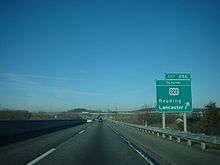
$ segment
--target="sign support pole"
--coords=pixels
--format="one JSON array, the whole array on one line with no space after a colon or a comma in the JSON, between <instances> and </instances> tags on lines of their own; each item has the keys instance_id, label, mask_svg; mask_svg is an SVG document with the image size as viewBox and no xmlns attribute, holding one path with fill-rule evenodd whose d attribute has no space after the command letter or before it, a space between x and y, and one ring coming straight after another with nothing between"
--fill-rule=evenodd
<instances>
[{"instance_id":1,"label":"sign support pole","mask_svg":"<svg viewBox=\"0 0 220 165\"><path fill-rule=\"evenodd\" d=\"M162 115L162 128L165 129L165 112L163 112Z\"/></svg>"},{"instance_id":2,"label":"sign support pole","mask_svg":"<svg viewBox=\"0 0 220 165\"><path fill-rule=\"evenodd\" d=\"M184 123L184 132L187 132L187 115L185 111L183 115Z\"/></svg>"}]
</instances>

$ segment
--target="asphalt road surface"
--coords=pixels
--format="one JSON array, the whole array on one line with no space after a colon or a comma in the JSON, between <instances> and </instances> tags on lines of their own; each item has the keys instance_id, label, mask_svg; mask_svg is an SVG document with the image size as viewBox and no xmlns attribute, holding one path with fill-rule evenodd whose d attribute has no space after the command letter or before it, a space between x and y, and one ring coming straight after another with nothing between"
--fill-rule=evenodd
<instances>
[{"instance_id":1,"label":"asphalt road surface","mask_svg":"<svg viewBox=\"0 0 220 165\"><path fill-rule=\"evenodd\" d=\"M134 143L146 153L156 160L158 164L162 164L181 165L219 165L220 163L220 151L215 149L209 148L206 150L201 150L200 146L195 144L191 147L187 146L185 142L178 143L174 141L170 141L168 138L164 139L160 136L159 138L157 135L148 134L142 131L128 127L123 126L119 124L108 123L116 130L121 134L127 138L130 142Z\"/></svg>"},{"instance_id":2,"label":"asphalt road surface","mask_svg":"<svg viewBox=\"0 0 220 165\"><path fill-rule=\"evenodd\" d=\"M38 163L45 165L51 164L55 165L62 164L69 164L84 165L88 164L105 165L119 164L120 165L142 165L147 163L143 158L134 151L116 134L105 124L97 123L92 126L91 128L84 131L80 134L74 138L72 138L60 146L51 154Z\"/></svg>"},{"instance_id":3,"label":"asphalt road surface","mask_svg":"<svg viewBox=\"0 0 220 165\"><path fill-rule=\"evenodd\" d=\"M73 127L85 123L85 121L78 119L75 120L4 120L6 121L2 120L0 122L0 146L8 145L9 144L20 141L33 138L41 135L50 133L58 131L67 128Z\"/></svg>"},{"instance_id":4,"label":"asphalt road surface","mask_svg":"<svg viewBox=\"0 0 220 165\"><path fill-rule=\"evenodd\" d=\"M30 165L36 164L43 165L66 165L70 164L79 165L84 165L88 164L95 165L141 165L150 164L154 165L161 164L211 164L219 164L220 160L219 152L209 151L203 151L198 148L190 148L183 144L179 144L152 135L150 135L130 129L124 127L110 122L105 122L101 123L97 122L98 123L89 123L62 130L12 144L0 148L0 164L25 165L25 164Z\"/></svg>"},{"instance_id":5,"label":"asphalt road surface","mask_svg":"<svg viewBox=\"0 0 220 165\"><path fill-rule=\"evenodd\" d=\"M0 148L0 156L1 164L42 164L49 165L47 164L59 165L63 164L68 165L68 164L81 165L91 164L98 165L118 164L119 165L132 165L130 164L140 165L149 164L144 158L133 149L110 128L107 124L101 123L93 123L91 124L86 124L63 130L45 135L21 142Z\"/></svg>"}]
</instances>

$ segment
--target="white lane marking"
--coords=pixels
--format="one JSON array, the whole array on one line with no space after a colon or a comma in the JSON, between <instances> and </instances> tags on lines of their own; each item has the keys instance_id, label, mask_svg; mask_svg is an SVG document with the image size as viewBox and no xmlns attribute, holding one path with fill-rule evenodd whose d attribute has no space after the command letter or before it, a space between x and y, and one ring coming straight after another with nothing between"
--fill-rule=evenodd
<instances>
[{"instance_id":1,"label":"white lane marking","mask_svg":"<svg viewBox=\"0 0 220 165\"><path fill-rule=\"evenodd\" d=\"M81 131L77 134L81 134L86 131L84 130Z\"/></svg>"},{"instance_id":2,"label":"white lane marking","mask_svg":"<svg viewBox=\"0 0 220 165\"><path fill-rule=\"evenodd\" d=\"M121 136L119 132L114 129L110 126L109 126L113 131L114 132L122 139L127 143L130 148L131 148L136 152L146 161L151 165L154 165L154 163L146 156L140 151L133 146L130 142L131 141L128 141L125 137Z\"/></svg>"},{"instance_id":3,"label":"white lane marking","mask_svg":"<svg viewBox=\"0 0 220 165\"><path fill-rule=\"evenodd\" d=\"M126 140L128 145L135 151L144 159L151 165L155 165L154 164L151 160L148 159L150 158L147 157L134 147L130 142Z\"/></svg>"},{"instance_id":4,"label":"white lane marking","mask_svg":"<svg viewBox=\"0 0 220 165\"><path fill-rule=\"evenodd\" d=\"M53 148L51 149L45 153L41 155L35 159L25 165L34 165L35 164L42 159L56 150L57 149Z\"/></svg>"}]
</instances>

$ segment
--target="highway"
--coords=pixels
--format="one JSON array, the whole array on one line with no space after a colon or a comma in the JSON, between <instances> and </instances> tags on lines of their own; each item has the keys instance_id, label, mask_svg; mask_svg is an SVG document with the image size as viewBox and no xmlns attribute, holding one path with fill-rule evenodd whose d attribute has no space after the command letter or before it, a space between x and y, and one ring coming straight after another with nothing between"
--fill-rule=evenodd
<instances>
[{"instance_id":1,"label":"highway","mask_svg":"<svg viewBox=\"0 0 220 165\"><path fill-rule=\"evenodd\" d=\"M219 164L220 160L219 151L210 150L206 151L202 151L199 147L188 147L184 144L178 144L172 141L155 136L131 129L106 121L103 122L89 123L61 130L43 135L30 139L11 144L0 148L0 156L1 164L18 165L30 165L34 164L45 165L51 164L56 165L66 164L83 165L87 164L102 165L108 165L112 164L119 165L129 165L166 164Z\"/></svg>"},{"instance_id":2,"label":"highway","mask_svg":"<svg viewBox=\"0 0 220 165\"><path fill-rule=\"evenodd\" d=\"M78 120L0 120L0 146L2 146L16 142L35 137L45 134L53 132L60 130L78 125L85 123L85 121L80 119Z\"/></svg>"}]
</instances>

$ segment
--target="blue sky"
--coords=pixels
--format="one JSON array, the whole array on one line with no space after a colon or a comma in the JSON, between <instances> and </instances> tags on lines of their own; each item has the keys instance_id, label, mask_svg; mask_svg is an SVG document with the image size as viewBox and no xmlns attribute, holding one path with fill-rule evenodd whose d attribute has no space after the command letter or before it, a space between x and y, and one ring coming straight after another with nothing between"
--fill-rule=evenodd
<instances>
[{"instance_id":1,"label":"blue sky","mask_svg":"<svg viewBox=\"0 0 220 165\"><path fill-rule=\"evenodd\" d=\"M68 109L72 107L81 107L99 109L115 109L116 105L122 110L135 109L147 104L151 107L155 101L155 79L163 78L165 72L190 72L192 76L193 107L201 107L211 100L216 101L220 106L220 64L220 5L219 1L175 0L145 0L141 1L123 0L96 1L92 0L66 0L62 1L56 0L18 0L13 2L0 0L0 101L1 107L10 107L22 109L55 111Z\"/></svg>"}]
</instances>

